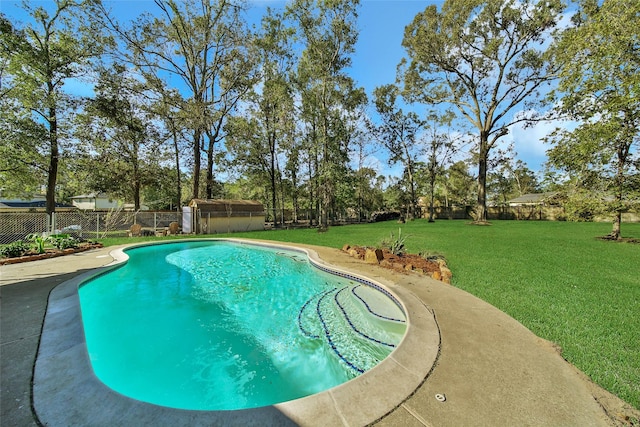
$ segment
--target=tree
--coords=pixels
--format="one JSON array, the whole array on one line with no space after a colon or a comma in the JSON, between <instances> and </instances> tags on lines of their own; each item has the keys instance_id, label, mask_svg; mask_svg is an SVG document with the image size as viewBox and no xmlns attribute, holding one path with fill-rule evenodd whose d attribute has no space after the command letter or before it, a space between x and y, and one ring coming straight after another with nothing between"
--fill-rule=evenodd
<instances>
[{"instance_id":1,"label":"tree","mask_svg":"<svg viewBox=\"0 0 640 427\"><path fill-rule=\"evenodd\" d=\"M378 187L378 176L376 171L369 167L361 167L355 172L356 190L356 208L358 215L358 220L368 219L373 212L382 209L383 199L383 193L382 188Z\"/></svg>"},{"instance_id":2,"label":"tree","mask_svg":"<svg viewBox=\"0 0 640 427\"><path fill-rule=\"evenodd\" d=\"M154 116L142 100L143 85L126 71L125 67L116 63L101 71L95 90L97 95L87 103L86 112L82 115L84 132L83 139L92 142L89 155L94 158L95 164L93 178L94 189L133 200L135 211L139 210L141 205L141 192L144 185L151 183L151 171L159 168L159 164L163 159L159 147L163 141L154 123Z\"/></svg>"},{"instance_id":3,"label":"tree","mask_svg":"<svg viewBox=\"0 0 640 427\"><path fill-rule=\"evenodd\" d=\"M381 121L380 125L376 126L372 129L377 139L387 148L391 155L389 159L390 165L400 162L404 165L409 191L408 215L409 219L415 218L417 211L417 203L415 169L416 159L424 149L418 142L418 134L425 124L415 112L404 112L402 108L396 104L401 89L394 85L385 85L374 89L374 101L376 109Z\"/></svg>"},{"instance_id":4,"label":"tree","mask_svg":"<svg viewBox=\"0 0 640 427\"><path fill-rule=\"evenodd\" d=\"M161 81L156 84L152 85L158 96L153 103L151 107L156 115L162 119L166 133L165 136L172 148L174 171L169 175L175 175L175 190L173 201L168 203L169 206L178 208L182 205L183 197L183 180L182 163L183 159L182 152L187 150L188 144L187 126L189 121L180 107L184 101L178 90L165 87Z\"/></svg>"},{"instance_id":5,"label":"tree","mask_svg":"<svg viewBox=\"0 0 640 427\"><path fill-rule=\"evenodd\" d=\"M27 165L27 169L36 168L44 171L46 175L46 208L48 213L55 212L59 162L64 153L65 144L70 142L69 116L73 110L72 95L63 90L64 83L72 78L79 78L90 69L89 65L92 59L100 55L104 46L111 41L107 38L103 38L87 19L75 14L82 11L82 3L71 0L56 0L54 9L50 12L42 7L33 8L26 2L22 5L34 21L19 31L11 31L3 17L3 55L9 54L6 70L10 77L11 90L7 95L11 97L11 101L3 99L10 107L2 116L3 125L11 123L5 135L7 145L16 148L9 151L19 154L15 159L11 154L9 163Z\"/></svg>"},{"instance_id":6,"label":"tree","mask_svg":"<svg viewBox=\"0 0 640 427\"><path fill-rule=\"evenodd\" d=\"M452 206L469 206L475 194L473 185L474 179L472 175L468 171L468 165L463 161L458 161L449 167L444 174L444 182L443 189L444 205L448 208Z\"/></svg>"},{"instance_id":7,"label":"tree","mask_svg":"<svg viewBox=\"0 0 640 427\"><path fill-rule=\"evenodd\" d=\"M453 116L449 111L442 115L432 111L427 117L426 124L426 145L427 163L425 167L427 176L429 196L429 222L435 221L434 208L436 188L436 183L439 177L443 175L445 169L459 148L462 139L454 137L450 127Z\"/></svg>"},{"instance_id":8,"label":"tree","mask_svg":"<svg viewBox=\"0 0 640 427\"><path fill-rule=\"evenodd\" d=\"M505 157L495 169L495 172L489 175L488 184L488 194L491 194L496 202L500 204L505 204L509 199L531 193L535 193L540 191L541 187L534 172L527 167L525 163L520 160L515 160L511 157Z\"/></svg>"},{"instance_id":9,"label":"tree","mask_svg":"<svg viewBox=\"0 0 640 427\"><path fill-rule=\"evenodd\" d=\"M352 138L354 142L351 146L351 159L356 158L355 164L354 178L355 190L355 210L358 217L358 221L368 220L373 212L381 209L383 192L375 186L378 177L377 172L372 165L368 164L369 157L379 148L375 145L370 143L371 134L370 130L372 125L367 115L362 111L358 116L358 120L354 122L355 127L352 133Z\"/></svg>"},{"instance_id":10,"label":"tree","mask_svg":"<svg viewBox=\"0 0 640 427\"><path fill-rule=\"evenodd\" d=\"M298 38L304 46L296 74L296 84L302 103L302 110L300 116L305 128L303 138L308 160L310 191L310 198L317 194L317 209L320 214L320 225L323 229L328 227L331 210L335 203L336 186L340 178L346 174L348 158L348 145L350 138L345 111L352 111L364 102L366 98L361 88L355 88L355 84L345 71L351 62L350 58L357 40L357 32L355 27L356 11L359 2L355 0L296 0L287 7L287 15L298 24Z\"/></svg>"},{"instance_id":11,"label":"tree","mask_svg":"<svg viewBox=\"0 0 640 427\"><path fill-rule=\"evenodd\" d=\"M282 169L279 163L279 157L294 128L291 118L294 112L294 105L292 87L290 80L293 62L289 40L294 31L284 26L282 16L275 14L269 9L262 21L262 31L255 41L256 62L259 68L260 86L254 88L249 95L246 113L249 117L236 119L229 127L227 149L234 152L239 163L246 166L245 170L255 166L258 172L268 175L271 208L274 225L277 225L278 187L282 188ZM284 195L281 191L280 199L284 200Z\"/></svg>"},{"instance_id":12,"label":"tree","mask_svg":"<svg viewBox=\"0 0 640 427\"><path fill-rule=\"evenodd\" d=\"M461 115L468 120L478 132L476 143L478 162L476 221L486 221L486 180L490 153L510 125L530 119L526 114L517 114L510 118L506 115L519 107L529 111L539 98L539 92L555 75L554 65L545 56L544 43L555 26L563 6L560 0L446 0L440 13L435 5L430 6L416 16L411 24L406 27L403 43L410 61L403 71L405 88L410 99L430 104L452 104Z\"/></svg>"},{"instance_id":13,"label":"tree","mask_svg":"<svg viewBox=\"0 0 640 427\"><path fill-rule=\"evenodd\" d=\"M149 83L162 82L176 76L183 84L183 93L185 100L180 109L189 120L188 124L192 137L193 184L192 197L199 198L202 154L204 150L207 161L206 187L207 197L212 194L215 184L213 169L215 158L214 146L224 138L223 128L226 120L244 94L253 85L253 73L248 51L250 32L241 17L243 7L228 0L196 1L155 0L160 12L157 16L143 16L128 28L121 27L100 2L99 9L107 27L115 31L126 43L127 50L120 54L135 65Z\"/></svg>"},{"instance_id":14,"label":"tree","mask_svg":"<svg viewBox=\"0 0 640 427\"><path fill-rule=\"evenodd\" d=\"M565 30L554 49L554 57L562 66L556 95L561 101L556 111L580 123L574 130L558 130L549 138L554 145L549 152L549 161L552 166L565 170L579 184L577 196L587 190L592 194L588 199L591 209L598 209L614 217L610 239L620 239L620 233L622 213L636 204L640 193L637 177L640 171L640 161L638 154L640 123L640 75L638 71L640 64L640 3L632 0L607 0L603 2L585 0L580 3L580 9L574 17L575 27Z\"/></svg>"},{"instance_id":15,"label":"tree","mask_svg":"<svg viewBox=\"0 0 640 427\"><path fill-rule=\"evenodd\" d=\"M11 22L0 14L0 141L0 192L3 196L12 195L26 195L39 190L42 183L46 182L46 157L38 142L46 139L46 128L38 124L30 110L26 109L21 101L20 87L12 74L11 69L17 66L15 55L22 51L26 50L29 46L24 32L14 28Z\"/></svg>"}]
</instances>

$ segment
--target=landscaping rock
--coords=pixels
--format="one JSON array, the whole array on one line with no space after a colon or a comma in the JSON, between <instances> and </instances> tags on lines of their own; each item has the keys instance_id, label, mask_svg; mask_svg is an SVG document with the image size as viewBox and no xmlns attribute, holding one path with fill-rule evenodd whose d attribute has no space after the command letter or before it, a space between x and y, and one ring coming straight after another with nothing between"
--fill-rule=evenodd
<instances>
[{"instance_id":1,"label":"landscaping rock","mask_svg":"<svg viewBox=\"0 0 640 427\"><path fill-rule=\"evenodd\" d=\"M364 261L368 263L375 264L379 264L380 262L383 258L383 253L381 249L367 249L365 253Z\"/></svg>"},{"instance_id":2,"label":"landscaping rock","mask_svg":"<svg viewBox=\"0 0 640 427\"><path fill-rule=\"evenodd\" d=\"M449 284L451 283L452 273L450 269L446 267L442 266L440 268L441 277L441 281L445 283Z\"/></svg>"},{"instance_id":3,"label":"landscaping rock","mask_svg":"<svg viewBox=\"0 0 640 427\"><path fill-rule=\"evenodd\" d=\"M383 267L392 269L393 268L393 264L389 261L385 259L383 259L382 261L381 259L380 265Z\"/></svg>"},{"instance_id":4,"label":"landscaping rock","mask_svg":"<svg viewBox=\"0 0 640 427\"><path fill-rule=\"evenodd\" d=\"M367 262L373 264L378 264L382 267L395 270L401 273L407 274L411 272L428 275L435 279L449 284L451 280L451 272L448 268L445 260L439 257L425 257L421 255L411 254L394 254L387 250L383 249L369 249L365 247L357 246L353 246L349 244L345 244L342 249L351 256L357 259L363 259Z\"/></svg>"},{"instance_id":5,"label":"landscaping rock","mask_svg":"<svg viewBox=\"0 0 640 427\"><path fill-rule=\"evenodd\" d=\"M352 248L348 250L348 254L352 257L357 259L361 259L363 258L361 254L355 249Z\"/></svg>"}]
</instances>

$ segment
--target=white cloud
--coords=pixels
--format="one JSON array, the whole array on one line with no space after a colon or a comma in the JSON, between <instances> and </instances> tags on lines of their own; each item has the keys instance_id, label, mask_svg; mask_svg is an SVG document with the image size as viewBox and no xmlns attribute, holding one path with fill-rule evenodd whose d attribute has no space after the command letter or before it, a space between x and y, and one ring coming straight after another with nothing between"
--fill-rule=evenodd
<instances>
[{"instance_id":1,"label":"white cloud","mask_svg":"<svg viewBox=\"0 0 640 427\"><path fill-rule=\"evenodd\" d=\"M546 153L550 146L543 141L549 135L557 128L572 130L577 123L563 120L546 120L527 126L523 123L517 123L509 127L509 134L504 137L500 146L504 148L509 144L512 143L515 149L516 157L526 163L529 168L534 171L538 171L542 170L547 159ZM519 112L515 115L523 114L525 112Z\"/></svg>"}]
</instances>

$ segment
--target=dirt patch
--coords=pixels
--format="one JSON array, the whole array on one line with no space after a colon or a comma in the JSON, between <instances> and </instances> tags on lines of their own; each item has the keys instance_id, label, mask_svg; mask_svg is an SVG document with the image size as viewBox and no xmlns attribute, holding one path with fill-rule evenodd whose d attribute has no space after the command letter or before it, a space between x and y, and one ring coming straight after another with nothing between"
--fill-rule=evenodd
<instances>
[{"instance_id":1,"label":"dirt patch","mask_svg":"<svg viewBox=\"0 0 640 427\"><path fill-rule=\"evenodd\" d=\"M640 411L621 399L595 383L583 372L567 361L577 375L583 380L593 397L611 420L613 425L617 427L640 427ZM562 348L557 344L547 340L539 338L542 345L552 349L565 359L562 353Z\"/></svg>"},{"instance_id":2,"label":"dirt patch","mask_svg":"<svg viewBox=\"0 0 640 427\"><path fill-rule=\"evenodd\" d=\"M39 254L34 252L28 253L20 257L6 258L0 258L0 265L4 265L20 263L33 261L63 256L98 248L102 248L103 247L102 243L82 243L76 248L71 248L62 250L54 249L46 249L44 253Z\"/></svg>"},{"instance_id":3,"label":"dirt patch","mask_svg":"<svg viewBox=\"0 0 640 427\"><path fill-rule=\"evenodd\" d=\"M617 239L609 235L605 236L602 236L597 238L597 239L605 241L609 241L614 242L623 243L640 244L640 239L634 238L626 238L622 237Z\"/></svg>"}]
</instances>

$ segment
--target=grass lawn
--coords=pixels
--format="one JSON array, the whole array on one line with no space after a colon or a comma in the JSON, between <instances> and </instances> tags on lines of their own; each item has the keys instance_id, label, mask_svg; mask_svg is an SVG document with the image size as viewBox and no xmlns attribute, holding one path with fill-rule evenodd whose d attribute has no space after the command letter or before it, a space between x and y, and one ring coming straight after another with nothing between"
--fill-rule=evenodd
<instances>
[{"instance_id":1,"label":"grass lawn","mask_svg":"<svg viewBox=\"0 0 640 427\"><path fill-rule=\"evenodd\" d=\"M400 226L409 253L435 253L444 255L453 273L453 284L492 304L512 316L538 335L561 346L565 358L588 375L598 384L640 409L640 245L602 241L595 238L608 234L611 228L609 223L537 222L519 221L494 221L491 226L471 226L465 221L438 221L430 224L425 220L417 220L403 224L392 222L335 227L321 234L314 229L283 230L237 233L232 236L302 243L340 248L346 243L357 245L376 246L392 232L397 235ZM640 238L640 224L622 224L623 237ZM123 243L122 239L105 239L105 245Z\"/></svg>"}]
</instances>

